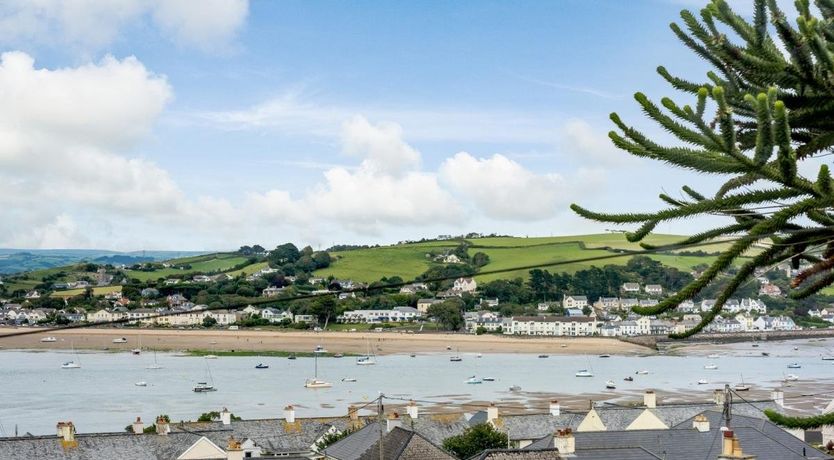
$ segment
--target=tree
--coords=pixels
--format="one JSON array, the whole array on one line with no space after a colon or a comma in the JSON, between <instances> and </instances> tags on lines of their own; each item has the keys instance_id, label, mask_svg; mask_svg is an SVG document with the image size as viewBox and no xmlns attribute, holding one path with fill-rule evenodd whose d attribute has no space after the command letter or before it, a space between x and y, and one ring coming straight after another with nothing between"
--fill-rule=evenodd
<instances>
[{"instance_id":1,"label":"tree","mask_svg":"<svg viewBox=\"0 0 834 460\"><path fill-rule=\"evenodd\" d=\"M455 331L460 329L464 323L462 312L463 302L459 299L449 299L449 300L431 305L427 310L427 316L433 318L447 329Z\"/></svg>"},{"instance_id":2,"label":"tree","mask_svg":"<svg viewBox=\"0 0 834 460\"><path fill-rule=\"evenodd\" d=\"M508 445L508 435L498 431L491 425L487 423L478 424L466 429L462 434L450 437L443 441L443 448L460 458L467 459L487 449L506 448Z\"/></svg>"},{"instance_id":3,"label":"tree","mask_svg":"<svg viewBox=\"0 0 834 460\"><path fill-rule=\"evenodd\" d=\"M209 316L207 316L203 319L202 324L202 326L206 328L210 328L216 325L217 324L217 320L213 317Z\"/></svg>"},{"instance_id":4,"label":"tree","mask_svg":"<svg viewBox=\"0 0 834 460\"><path fill-rule=\"evenodd\" d=\"M269 260L275 265L283 265L289 263L293 263L300 258L300 253L297 247L291 243L286 243L276 247L276 248L269 253Z\"/></svg>"},{"instance_id":5,"label":"tree","mask_svg":"<svg viewBox=\"0 0 834 460\"><path fill-rule=\"evenodd\" d=\"M477 269L486 265L490 262L490 258L486 253L480 252L476 252L472 258L472 263Z\"/></svg>"},{"instance_id":6,"label":"tree","mask_svg":"<svg viewBox=\"0 0 834 460\"><path fill-rule=\"evenodd\" d=\"M834 27L834 0L816 0L822 18L812 15L807 0L796 1L798 29L791 26L775 0L756 0L752 24L733 12L724 0L713 0L701 11L700 20L688 10L680 13L688 33L675 23L671 27L680 40L715 68L702 85L671 75L663 66L657 71L674 88L695 96L695 106L681 105L666 97L660 101L664 110L640 92L634 97L646 114L680 141L672 145L661 145L627 124L616 113L610 116L619 131L608 134L615 145L631 154L702 173L725 176L723 185L708 195L684 185L685 198L659 195L669 207L658 212L614 214L593 212L574 204L570 208L587 219L616 224L640 224L636 230L625 235L630 242L642 241L660 223L674 219L717 215L727 217L731 222L684 239L671 247L690 248L724 237L730 238L715 261L696 279L655 306L635 308L638 314L654 315L669 311L685 300L692 299L709 286L719 282L719 275L739 260L740 268L721 288L714 306L697 326L672 338L685 338L700 331L714 319L728 299L759 268L769 267L788 260L797 268L802 259L813 264L792 280L791 298L802 298L815 293L834 282L834 214L830 211L834 196L828 165L820 165L816 178L807 178L798 173L800 161L811 160L834 147ZM749 258L741 260L754 245L768 247ZM768 17L777 35L769 35ZM640 243L646 249L659 249L649 244Z\"/></svg>"}]
</instances>

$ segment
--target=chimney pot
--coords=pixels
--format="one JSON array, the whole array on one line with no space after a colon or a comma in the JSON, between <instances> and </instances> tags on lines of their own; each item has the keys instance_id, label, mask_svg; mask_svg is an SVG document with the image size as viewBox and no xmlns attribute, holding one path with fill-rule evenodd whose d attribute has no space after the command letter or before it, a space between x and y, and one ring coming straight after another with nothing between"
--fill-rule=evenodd
<instances>
[{"instance_id":1,"label":"chimney pot","mask_svg":"<svg viewBox=\"0 0 834 460\"><path fill-rule=\"evenodd\" d=\"M142 434L144 431L144 423L142 422L140 417L137 417L135 422L132 425L132 429L134 434Z\"/></svg>"},{"instance_id":2,"label":"chimney pot","mask_svg":"<svg viewBox=\"0 0 834 460\"><path fill-rule=\"evenodd\" d=\"M708 419L702 414L697 414L693 420L693 427L700 432L708 432L710 429L710 424Z\"/></svg>"},{"instance_id":3,"label":"chimney pot","mask_svg":"<svg viewBox=\"0 0 834 460\"><path fill-rule=\"evenodd\" d=\"M228 410L228 409L224 407L222 411L220 413L220 421L221 421L223 425L230 425L231 423L231 414Z\"/></svg>"},{"instance_id":4,"label":"chimney pot","mask_svg":"<svg viewBox=\"0 0 834 460\"><path fill-rule=\"evenodd\" d=\"M782 407L784 407L784 394L783 390L779 389L774 389L771 394L771 398L777 406Z\"/></svg>"},{"instance_id":5,"label":"chimney pot","mask_svg":"<svg viewBox=\"0 0 834 460\"><path fill-rule=\"evenodd\" d=\"M560 414L560 405L558 401L559 400L552 400L550 403L549 407L550 415L555 416L559 416Z\"/></svg>"},{"instance_id":6,"label":"chimney pot","mask_svg":"<svg viewBox=\"0 0 834 460\"><path fill-rule=\"evenodd\" d=\"M644 405L648 408L655 408L656 406L656 395L654 391L652 390L647 390L644 394Z\"/></svg>"},{"instance_id":7,"label":"chimney pot","mask_svg":"<svg viewBox=\"0 0 834 460\"><path fill-rule=\"evenodd\" d=\"M575 439L570 428L566 428L557 430L556 434L553 438L554 448L556 448L559 454L575 454Z\"/></svg>"},{"instance_id":8,"label":"chimney pot","mask_svg":"<svg viewBox=\"0 0 834 460\"><path fill-rule=\"evenodd\" d=\"M156 433L159 435L168 435L170 431L170 427L168 422L162 417L158 417L156 420Z\"/></svg>"},{"instance_id":9,"label":"chimney pot","mask_svg":"<svg viewBox=\"0 0 834 460\"><path fill-rule=\"evenodd\" d=\"M497 419L499 415L498 408L494 403L491 403L489 407L487 409L487 422L492 422Z\"/></svg>"},{"instance_id":10,"label":"chimney pot","mask_svg":"<svg viewBox=\"0 0 834 460\"><path fill-rule=\"evenodd\" d=\"M402 426L402 422L397 412L394 412L388 415L387 422L387 432L391 432L394 428Z\"/></svg>"},{"instance_id":11,"label":"chimney pot","mask_svg":"<svg viewBox=\"0 0 834 460\"><path fill-rule=\"evenodd\" d=\"M411 400L406 406L406 412L409 417L413 419L417 419L419 414L419 409L415 401Z\"/></svg>"},{"instance_id":12,"label":"chimney pot","mask_svg":"<svg viewBox=\"0 0 834 460\"><path fill-rule=\"evenodd\" d=\"M351 421L358 421L358 410L356 406L352 405L351 404L348 408L348 412L349 418Z\"/></svg>"},{"instance_id":13,"label":"chimney pot","mask_svg":"<svg viewBox=\"0 0 834 460\"><path fill-rule=\"evenodd\" d=\"M295 411L293 405L289 405L284 408L284 417L286 422L289 423L295 423Z\"/></svg>"},{"instance_id":14,"label":"chimney pot","mask_svg":"<svg viewBox=\"0 0 834 460\"><path fill-rule=\"evenodd\" d=\"M226 454L226 460L243 460L245 454L242 447L241 442L235 439L234 436L230 436L230 437L227 443Z\"/></svg>"}]
</instances>

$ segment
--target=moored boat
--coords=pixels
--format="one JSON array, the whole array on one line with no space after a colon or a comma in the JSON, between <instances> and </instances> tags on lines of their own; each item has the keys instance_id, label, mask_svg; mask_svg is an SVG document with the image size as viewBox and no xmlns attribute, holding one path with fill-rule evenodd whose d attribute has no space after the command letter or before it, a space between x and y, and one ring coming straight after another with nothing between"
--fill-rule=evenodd
<instances>
[{"instance_id":1,"label":"moored boat","mask_svg":"<svg viewBox=\"0 0 834 460\"><path fill-rule=\"evenodd\" d=\"M801 368L801 364L799 363L791 363L787 365L787 368L792 369L797 369Z\"/></svg>"},{"instance_id":2,"label":"moored boat","mask_svg":"<svg viewBox=\"0 0 834 460\"><path fill-rule=\"evenodd\" d=\"M575 375L577 377L593 377L593 374L589 371L585 369L584 369L577 371Z\"/></svg>"},{"instance_id":3,"label":"moored boat","mask_svg":"<svg viewBox=\"0 0 834 460\"><path fill-rule=\"evenodd\" d=\"M509 387L509 391L514 392L522 391L520 390L522 389L520 386L516 385L513 385Z\"/></svg>"},{"instance_id":4,"label":"moored boat","mask_svg":"<svg viewBox=\"0 0 834 460\"><path fill-rule=\"evenodd\" d=\"M629 376L628 376L623 379L625 381L631 382L635 379L633 377Z\"/></svg>"},{"instance_id":5,"label":"moored boat","mask_svg":"<svg viewBox=\"0 0 834 460\"><path fill-rule=\"evenodd\" d=\"M468 384L480 384L482 383L482 379L477 378L476 376L473 376L468 379L467 379L465 383Z\"/></svg>"},{"instance_id":6,"label":"moored boat","mask_svg":"<svg viewBox=\"0 0 834 460\"><path fill-rule=\"evenodd\" d=\"M605 354L600 354L599 357L602 358L610 358L610 354L607 354L603 353Z\"/></svg>"},{"instance_id":7,"label":"moored boat","mask_svg":"<svg viewBox=\"0 0 834 460\"><path fill-rule=\"evenodd\" d=\"M455 356L450 357L450 361L453 362L461 362L462 360L463 359L459 356L455 355Z\"/></svg>"},{"instance_id":8,"label":"moored boat","mask_svg":"<svg viewBox=\"0 0 834 460\"><path fill-rule=\"evenodd\" d=\"M206 392L210 392L217 391L217 390L214 386L210 385L206 382L198 382L193 388L193 392L199 393Z\"/></svg>"},{"instance_id":9,"label":"moored boat","mask_svg":"<svg viewBox=\"0 0 834 460\"><path fill-rule=\"evenodd\" d=\"M493 377L483 377L483 381L491 382L495 381L495 378Z\"/></svg>"},{"instance_id":10,"label":"moored boat","mask_svg":"<svg viewBox=\"0 0 834 460\"><path fill-rule=\"evenodd\" d=\"M799 381L799 377L795 374L789 374L787 375L786 375L784 380L787 382Z\"/></svg>"},{"instance_id":11,"label":"moored boat","mask_svg":"<svg viewBox=\"0 0 834 460\"><path fill-rule=\"evenodd\" d=\"M42 342L48 343L51 342L56 342L57 340L56 338L52 336L47 336L49 337L45 337L40 340Z\"/></svg>"},{"instance_id":12,"label":"moored boat","mask_svg":"<svg viewBox=\"0 0 834 460\"><path fill-rule=\"evenodd\" d=\"M141 387L145 387L147 386L147 382L144 381L140 381L135 383L135 386Z\"/></svg>"},{"instance_id":13,"label":"moored boat","mask_svg":"<svg viewBox=\"0 0 834 460\"><path fill-rule=\"evenodd\" d=\"M608 380L605 385L605 388L608 389L616 389L616 385L615 384L612 380Z\"/></svg>"},{"instance_id":14,"label":"moored boat","mask_svg":"<svg viewBox=\"0 0 834 460\"><path fill-rule=\"evenodd\" d=\"M61 366L62 369L76 369L81 368L80 364L74 361L66 361L68 362L64 362Z\"/></svg>"},{"instance_id":15,"label":"moored boat","mask_svg":"<svg viewBox=\"0 0 834 460\"><path fill-rule=\"evenodd\" d=\"M263 363L259 363L254 367L257 369L268 369L269 367L269 366Z\"/></svg>"},{"instance_id":16,"label":"moored boat","mask_svg":"<svg viewBox=\"0 0 834 460\"><path fill-rule=\"evenodd\" d=\"M708 381L705 379L701 379L696 382L700 385L708 384Z\"/></svg>"},{"instance_id":17,"label":"moored boat","mask_svg":"<svg viewBox=\"0 0 834 460\"><path fill-rule=\"evenodd\" d=\"M718 366L715 364L709 363L711 364L706 364L704 367L704 369L709 370L714 370L718 369Z\"/></svg>"}]
</instances>

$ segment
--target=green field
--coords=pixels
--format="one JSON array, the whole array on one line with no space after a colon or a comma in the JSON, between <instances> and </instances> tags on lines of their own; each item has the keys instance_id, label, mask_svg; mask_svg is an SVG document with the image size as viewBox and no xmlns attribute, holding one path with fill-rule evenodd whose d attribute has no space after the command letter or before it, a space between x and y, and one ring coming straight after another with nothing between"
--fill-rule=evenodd
<instances>
[{"instance_id":1,"label":"green field","mask_svg":"<svg viewBox=\"0 0 834 460\"><path fill-rule=\"evenodd\" d=\"M256 272L260 270L269 266L268 262L259 262L247 266L241 269L232 271L226 272L227 275L231 277L236 277L241 275L245 276Z\"/></svg>"},{"instance_id":2,"label":"green field","mask_svg":"<svg viewBox=\"0 0 834 460\"><path fill-rule=\"evenodd\" d=\"M485 272L545 264L554 264L543 268L554 271L571 273L594 266L599 267L610 264L624 265L632 256L626 255L609 259L562 264L557 264L562 261L613 255L606 248L640 250L639 244L628 242L621 233L554 237L496 237L467 239L471 246L468 251L470 256L478 252L483 252L490 256L490 263L481 269ZM346 251L331 253L335 260L327 269L317 271L315 275L349 279L364 282L376 281L383 277L397 275L406 280L412 279L426 271L431 264L431 258L426 256L430 252L436 253L458 246L459 240L449 240ZM648 255L666 265L683 270L714 261L715 256L683 256L668 254ZM527 277L529 268L478 276L481 281ZM679 241L686 237L674 235L653 235L645 239L648 244L667 245ZM720 243L696 248L711 253L726 250L731 243Z\"/></svg>"},{"instance_id":3,"label":"green field","mask_svg":"<svg viewBox=\"0 0 834 460\"><path fill-rule=\"evenodd\" d=\"M73 289L57 291L52 293L51 297L67 298L72 297L83 294L85 290L83 287L78 289ZM112 292L121 292L122 288L121 286L104 286L102 287L96 287L92 288L93 292L93 295L100 295L102 296Z\"/></svg>"},{"instance_id":4,"label":"green field","mask_svg":"<svg viewBox=\"0 0 834 460\"><path fill-rule=\"evenodd\" d=\"M192 257L181 259L175 259L168 262L174 264L190 264L192 268L185 270L171 268L167 268L150 272L134 270L126 270L125 273L130 278L135 278L142 281L153 280L160 278L164 278L175 275L180 275L201 272L205 273L226 271L237 265L246 261L247 257L229 254L214 254L210 255Z\"/></svg>"}]
</instances>

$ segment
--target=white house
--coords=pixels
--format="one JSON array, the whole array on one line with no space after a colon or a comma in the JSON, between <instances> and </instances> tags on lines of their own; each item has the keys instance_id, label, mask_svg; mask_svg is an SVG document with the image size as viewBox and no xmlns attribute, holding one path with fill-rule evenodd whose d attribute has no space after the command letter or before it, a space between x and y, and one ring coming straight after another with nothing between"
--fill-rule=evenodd
<instances>
[{"instance_id":1,"label":"white house","mask_svg":"<svg viewBox=\"0 0 834 460\"><path fill-rule=\"evenodd\" d=\"M600 309L607 310L615 310L620 308L620 299L617 297L600 297L594 304L594 306Z\"/></svg>"},{"instance_id":2,"label":"white house","mask_svg":"<svg viewBox=\"0 0 834 460\"><path fill-rule=\"evenodd\" d=\"M760 286L759 295L762 296L778 297L782 296L782 292L780 288L776 285L771 283L764 283Z\"/></svg>"},{"instance_id":3,"label":"white house","mask_svg":"<svg viewBox=\"0 0 834 460\"><path fill-rule=\"evenodd\" d=\"M573 308L580 309L580 310L587 306L588 306L588 300L586 296L576 295L566 295L563 300L562 306L566 309Z\"/></svg>"},{"instance_id":4,"label":"white house","mask_svg":"<svg viewBox=\"0 0 834 460\"><path fill-rule=\"evenodd\" d=\"M619 329L619 335L626 336L634 336L639 334L639 328L636 321L626 320L627 321L622 321L618 323Z\"/></svg>"},{"instance_id":5,"label":"white house","mask_svg":"<svg viewBox=\"0 0 834 460\"><path fill-rule=\"evenodd\" d=\"M753 323L754 330L793 330L797 328L794 322L791 318L785 316L773 317L765 315L757 318Z\"/></svg>"},{"instance_id":6,"label":"white house","mask_svg":"<svg viewBox=\"0 0 834 460\"><path fill-rule=\"evenodd\" d=\"M203 283L212 281L212 278L206 275L197 275L192 278L193 283L194 282Z\"/></svg>"},{"instance_id":7,"label":"white house","mask_svg":"<svg viewBox=\"0 0 834 460\"><path fill-rule=\"evenodd\" d=\"M449 264L457 264L461 263L461 261L459 257L454 254L449 254L445 256L442 259L443 262Z\"/></svg>"},{"instance_id":8,"label":"white house","mask_svg":"<svg viewBox=\"0 0 834 460\"><path fill-rule=\"evenodd\" d=\"M644 287L645 292L650 295L662 295L663 290L662 286L655 284L649 284Z\"/></svg>"},{"instance_id":9,"label":"white house","mask_svg":"<svg viewBox=\"0 0 834 460\"><path fill-rule=\"evenodd\" d=\"M277 323L281 322L285 320L293 321L294 317L292 313L288 310L280 310L270 307L266 307L261 312L261 317L273 323Z\"/></svg>"},{"instance_id":10,"label":"white house","mask_svg":"<svg viewBox=\"0 0 834 460\"><path fill-rule=\"evenodd\" d=\"M597 323L596 318L588 317L544 316L520 316L514 317L508 322L508 328L504 330L504 334L525 335L573 336L587 336L592 335L597 332Z\"/></svg>"},{"instance_id":11,"label":"white house","mask_svg":"<svg viewBox=\"0 0 834 460\"><path fill-rule=\"evenodd\" d=\"M28 292L25 294L25 299L37 299L41 297L41 295L37 290L33 290Z\"/></svg>"},{"instance_id":12,"label":"white house","mask_svg":"<svg viewBox=\"0 0 834 460\"><path fill-rule=\"evenodd\" d=\"M476 281L472 278L462 278L455 279L452 289L453 291L473 293L477 289L477 285Z\"/></svg>"},{"instance_id":13,"label":"white house","mask_svg":"<svg viewBox=\"0 0 834 460\"><path fill-rule=\"evenodd\" d=\"M417 309L421 314L426 314L429 307L435 304L443 301L439 299L419 299L417 302Z\"/></svg>"},{"instance_id":14,"label":"white house","mask_svg":"<svg viewBox=\"0 0 834 460\"><path fill-rule=\"evenodd\" d=\"M392 322L403 322L412 321L423 315L418 310L412 307L395 307L390 310L361 310L345 311L342 315L337 318L337 321L348 323L369 323Z\"/></svg>"},{"instance_id":15,"label":"white house","mask_svg":"<svg viewBox=\"0 0 834 460\"><path fill-rule=\"evenodd\" d=\"M553 305L557 305L557 303L553 302L539 302L537 306L537 310L540 311L549 311L550 309Z\"/></svg>"},{"instance_id":16,"label":"white house","mask_svg":"<svg viewBox=\"0 0 834 460\"><path fill-rule=\"evenodd\" d=\"M503 320L500 314L493 312L488 311L484 312L467 312L464 316L465 324L465 328L468 332L475 333L478 328L481 327L490 332L495 332L500 328L502 328Z\"/></svg>"},{"instance_id":17,"label":"white house","mask_svg":"<svg viewBox=\"0 0 834 460\"><path fill-rule=\"evenodd\" d=\"M637 293L640 291L640 287L639 283L624 283L621 288L621 291L625 293Z\"/></svg>"},{"instance_id":18,"label":"white house","mask_svg":"<svg viewBox=\"0 0 834 460\"><path fill-rule=\"evenodd\" d=\"M679 304L676 310L680 312L687 313L691 313L697 310L698 310L695 305L695 304L692 300L688 299Z\"/></svg>"},{"instance_id":19,"label":"white house","mask_svg":"<svg viewBox=\"0 0 834 460\"><path fill-rule=\"evenodd\" d=\"M273 297L278 296L282 291L283 293L284 288L279 288L275 286L270 286L262 290L262 296L267 297Z\"/></svg>"},{"instance_id":20,"label":"white house","mask_svg":"<svg viewBox=\"0 0 834 460\"><path fill-rule=\"evenodd\" d=\"M621 298L620 301L620 308L623 309L629 309L634 307L638 305L639 301L635 298Z\"/></svg>"},{"instance_id":21,"label":"white house","mask_svg":"<svg viewBox=\"0 0 834 460\"><path fill-rule=\"evenodd\" d=\"M415 294L419 292L428 290L428 286L424 283L413 283L408 285L401 287L399 292L406 294Z\"/></svg>"}]
</instances>

